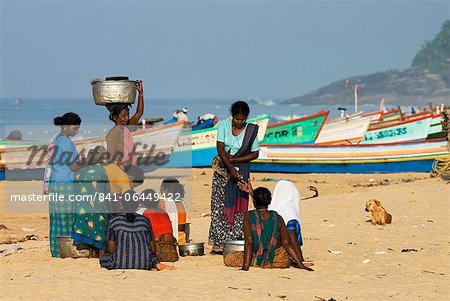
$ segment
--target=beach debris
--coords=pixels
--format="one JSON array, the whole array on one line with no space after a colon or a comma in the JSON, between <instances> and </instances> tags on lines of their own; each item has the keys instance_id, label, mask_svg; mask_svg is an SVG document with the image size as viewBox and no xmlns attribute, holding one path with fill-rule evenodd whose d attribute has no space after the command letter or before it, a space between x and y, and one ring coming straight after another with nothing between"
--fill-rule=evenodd
<instances>
[{"instance_id":1,"label":"beach debris","mask_svg":"<svg viewBox=\"0 0 450 301\"><path fill-rule=\"evenodd\" d=\"M364 264L366 264L370 262L372 260L367 259L365 259L361 262Z\"/></svg>"},{"instance_id":2,"label":"beach debris","mask_svg":"<svg viewBox=\"0 0 450 301\"><path fill-rule=\"evenodd\" d=\"M388 253L384 251L376 251L375 254L378 255L385 255Z\"/></svg>"},{"instance_id":3,"label":"beach debris","mask_svg":"<svg viewBox=\"0 0 450 301\"><path fill-rule=\"evenodd\" d=\"M277 178L265 177L261 179L261 181L266 182L277 182L283 179Z\"/></svg>"},{"instance_id":4,"label":"beach debris","mask_svg":"<svg viewBox=\"0 0 450 301\"><path fill-rule=\"evenodd\" d=\"M29 235L27 235L23 240L23 241L22 240L18 242L21 242L28 240L33 240L37 241L38 240L38 236L37 236L33 234Z\"/></svg>"},{"instance_id":5,"label":"beach debris","mask_svg":"<svg viewBox=\"0 0 450 301\"><path fill-rule=\"evenodd\" d=\"M278 278L291 279L290 277L283 276L277 275Z\"/></svg>"},{"instance_id":6,"label":"beach debris","mask_svg":"<svg viewBox=\"0 0 450 301\"><path fill-rule=\"evenodd\" d=\"M307 186L307 187L309 190L314 192L314 194L313 195L309 197L303 198L300 200L304 200L314 198L319 196L319 193L317 188L313 186Z\"/></svg>"},{"instance_id":7,"label":"beach debris","mask_svg":"<svg viewBox=\"0 0 450 301\"><path fill-rule=\"evenodd\" d=\"M413 203L414 204L419 202L416 200L410 200L409 203Z\"/></svg>"},{"instance_id":8,"label":"beach debris","mask_svg":"<svg viewBox=\"0 0 450 301\"><path fill-rule=\"evenodd\" d=\"M336 255L341 255L341 251L337 250L328 249L328 252L333 254Z\"/></svg>"},{"instance_id":9,"label":"beach debris","mask_svg":"<svg viewBox=\"0 0 450 301\"><path fill-rule=\"evenodd\" d=\"M22 231L27 232L34 232L34 229L32 228L22 228Z\"/></svg>"},{"instance_id":10,"label":"beach debris","mask_svg":"<svg viewBox=\"0 0 450 301\"><path fill-rule=\"evenodd\" d=\"M1 250L0 253L6 256L17 253L21 250L23 250L23 248L22 247L18 245L12 244L13 245L9 245L6 249Z\"/></svg>"},{"instance_id":11,"label":"beach debris","mask_svg":"<svg viewBox=\"0 0 450 301\"><path fill-rule=\"evenodd\" d=\"M276 297L285 300L283 299L287 298L287 295L276 295Z\"/></svg>"},{"instance_id":12,"label":"beach debris","mask_svg":"<svg viewBox=\"0 0 450 301\"><path fill-rule=\"evenodd\" d=\"M9 228L5 225L4 224L0 224L0 230L10 230L10 228Z\"/></svg>"},{"instance_id":13,"label":"beach debris","mask_svg":"<svg viewBox=\"0 0 450 301\"><path fill-rule=\"evenodd\" d=\"M229 286L228 288L235 290L240 290L238 289L247 290L253 290L250 288L241 288L233 287Z\"/></svg>"},{"instance_id":14,"label":"beach debris","mask_svg":"<svg viewBox=\"0 0 450 301\"><path fill-rule=\"evenodd\" d=\"M426 274L426 273L430 274L434 274L445 275L444 273L431 271L426 270L422 270L422 273Z\"/></svg>"},{"instance_id":15,"label":"beach debris","mask_svg":"<svg viewBox=\"0 0 450 301\"><path fill-rule=\"evenodd\" d=\"M335 226L335 225L327 220L324 220L323 224L322 222L321 225L322 226L330 227L330 228Z\"/></svg>"},{"instance_id":16,"label":"beach debris","mask_svg":"<svg viewBox=\"0 0 450 301\"><path fill-rule=\"evenodd\" d=\"M395 250L391 248L387 248L387 250L394 252L395 252Z\"/></svg>"},{"instance_id":17,"label":"beach debris","mask_svg":"<svg viewBox=\"0 0 450 301\"><path fill-rule=\"evenodd\" d=\"M211 213L204 212L200 215L203 217L210 217L211 215Z\"/></svg>"},{"instance_id":18,"label":"beach debris","mask_svg":"<svg viewBox=\"0 0 450 301\"><path fill-rule=\"evenodd\" d=\"M405 248L400 251L402 252L418 252L418 250L417 249L409 248Z\"/></svg>"},{"instance_id":19,"label":"beach debris","mask_svg":"<svg viewBox=\"0 0 450 301\"><path fill-rule=\"evenodd\" d=\"M204 186L210 186L210 185L206 183L204 184L202 185Z\"/></svg>"},{"instance_id":20,"label":"beach debris","mask_svg":"<svg viewBox=\"0 0 450 301\"><path fill-rule=\"evenodd\" d=\"M203 171L199 174L202 175L206 175L206 173L207 172Z\"/></svg>"}]
</instances>

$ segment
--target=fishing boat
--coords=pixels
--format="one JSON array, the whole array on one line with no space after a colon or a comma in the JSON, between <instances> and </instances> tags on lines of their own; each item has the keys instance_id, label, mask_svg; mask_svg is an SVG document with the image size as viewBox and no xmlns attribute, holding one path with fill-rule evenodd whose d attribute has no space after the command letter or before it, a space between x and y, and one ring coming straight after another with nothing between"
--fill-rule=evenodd
<instances>
[{"instance_id":1,"label":"fishing boat","mask_svg":"<svg viewBox=\"0 0 450 301\"><path fill-rule=\"evenodd\" d=\"M266 172L297 173L380 173L403 172L431 172L434 159L450 156L444 139L435 139L433 140L369 145L343 145L339 146L317 145L261 145L259 158L251 163L251 171Z\"/></svg>"},{"instance_id":2,"label":"fishing boat","mask_svg":"<svg viewBox=\"0 0 450 301\"><path fill-rule=\"evenodd\" d=\"M427 139L444 138L445 136L443 132L442 127L443 119L441 114L433 114L430 126L426 140Z\"/></svg>"},{"instance_id":3,"label":"fishing boat","mask_svg":"<svg viewBox=\"0 0 450 301\"><path fill-rule=\"evenodd\" d=\"M48 141L0 141L0 167L3 171L3 178L10 180L42 180L45 164L44 160L47 152ZM160 167L164 167L173 151L177 140L180 135L183 128L183 122L178 122L170 124L139 129L131 132L133 138L135 143L138 160L138 166L146 172L154 170ZM90 138L75 140L73 141L80 155L82 154L86 155L88 151L100 145L106 147L105 137L99 136Z\"/></svg>"},{"instance_id":4,"label":"fishing boat","mask_svg":"<svg viewBox=\"0 0 450 301\"><path fill-rule=\"evenodd\" d=\"M433 118L431 114L427 114L402 121L384 122L373 125L368 129L361 144L373 144L397 142L420 140L425 140L428 135L432 118Z\"/></svg>"},{"instance_id":5,"label":"fishing boat","mask_svg":"<svg viewBox=\"0 0 450 301\"><path fill-rule=\"evenodd\" d=\"M328 116L329 111L321 111L315 114L310 115L284 122L267 125L267 128L264 139L261 143L266 144L295 144L314 143Z\"/></svg>"},{"instance_id":6,"label":"fishing boat","mask_svg":"<svg viewBox=\"0 0 450 301\"><path fill-rule=\"evenodd\" d=\"M344 121L329 123L325 123L316 140L315 139L315 144L324 145L351 144L358 143L362 141L372 119L372 115L367 117L360 117L355 119L351 119Z\"/></svg>"},{"instance_id":7,"label":"fishing boat","mask_svg":"<svg viewBox=\"0 0 450 301\"><path fill-rule=\"evenodd\" d=\"M216 147L217 129L217 125L216 127L194 131L186 131L181 133L175 146L175 150L166 167L175 168L203 167L210 166L213 158L217 153ZM262 141L264 138L270 117L267 113L248 120L248 122L256 124L259 126L258 135L258 140Z\"/></svg>"}]
</instances>

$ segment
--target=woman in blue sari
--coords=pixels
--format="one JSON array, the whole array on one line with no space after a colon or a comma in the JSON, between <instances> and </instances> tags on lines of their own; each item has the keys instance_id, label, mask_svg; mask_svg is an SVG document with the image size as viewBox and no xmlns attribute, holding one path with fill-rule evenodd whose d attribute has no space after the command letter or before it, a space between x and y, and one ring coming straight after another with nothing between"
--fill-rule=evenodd
<instances>
[{"instance_id":1,"label":"woman in blue sari","mask_svg":"<svg viewBox=\"0 0 450 301\"><path fill-rule=\"evenodd\" d=\"M49 167L45 174L44 183L48 183L48 193L64 197L62 201L57 201L49 202L49 211L50 231L49 235L50 245L50 249L52 257L59 257L57 237L70 236L72 230L74 209L75 203L68 198L74 196L74 175L83 165L78 160L78 152L70 137L77 135L81 122L81 118L75 113L70 112L54 119L54 124L61 127L61 131L53 137L50 145L48 163Z\"/></svg>"}]
</instances>

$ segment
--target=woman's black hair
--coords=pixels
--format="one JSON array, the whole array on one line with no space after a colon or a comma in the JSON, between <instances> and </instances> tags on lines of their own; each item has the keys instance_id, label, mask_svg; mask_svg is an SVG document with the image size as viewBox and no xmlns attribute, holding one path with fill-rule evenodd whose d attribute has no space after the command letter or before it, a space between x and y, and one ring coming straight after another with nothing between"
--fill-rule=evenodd
<instances>
[{"instance_id":1,"label":"woman's black hair","mask_svg":"<svg viewBox=\"0 0 450 301\"><path fill-rule=\"evenodd\" d=\"M271 194L270 190L264 187L258 187L260 188L256 188L253 192L253 198L254 206L258 208L267 208L271 202Z\"/></svg>"},{"instance_id":2,"label":"woman's black hair","mask_svg":"<svg viewBox=\"0 0 450 301\"><path fill-rule=\"evenodd\" d=\"M137 195L139 196L136 191L132 190L126 190L122 195L122 212L125 213L126 218L128 222L134 222L134 221L136 217L136 211L138 207L139 203L139 198L135 196Z\"/></svg>"},{"instance_id":3,"label":"woman's black hair","mask_svg":"<svg viewBox=\"0 0 450 301\"><path fill-rule=\"evenodd\" d=\"M244 116L248 117L250 113L250 109L248 105L245 101L237 101L233 103L230 109L231 115L234 116L239 114L243 114Z\"/></svg>"},{"instance_id":4,"label":"woman's black hair","mask_svg":"<svg viewBox=\"0 0 450 301\"><path fill-rule=\"evenodd\" d=\"M184 186L175 178L165 178L161 184L161 188L163 191L166 190L175 195L172 197L175 199L184 199L185 193ZM176 197L175 194L179 194Z\"/></svg>"},{"instance_id":5,"label":"woman's black hair","mask_svg":"<svg viewBox=\"0 0 450 301\"><path fill-rule=\"evenodd\" d=\"M157 197L158 195L154 189L146 189L141 193L140 198L140 202L143 207L150 208L154 208L158 207L159 203L159 197Z\"/></svg>"},{"instance_id":6,"label":"woman's black hair","mask_svg":"<svg viewBox=\"0 0 450 301\"><path fill-rule=\"evenodd\" d=\"M78 114L71 112L67 112L69 113L66 113L62 116L55 117L54 120L54 125L58 126L67 125L80 125L81 123L81 119Z\"/></svg>"},{"instance_id":7,"label":"woman's black hair","mask_svg":"<svg viewBox=\"0 0 450 301\"><path fill-rule=\"evenodd\" d=\"M122 110L129 108L130 104L124 103L113 103L109 104L106 104L106 108L108 109L110 113L109 118L111 121L115 122L114 118L118 116Z\"/></svg>"}]
</instances>

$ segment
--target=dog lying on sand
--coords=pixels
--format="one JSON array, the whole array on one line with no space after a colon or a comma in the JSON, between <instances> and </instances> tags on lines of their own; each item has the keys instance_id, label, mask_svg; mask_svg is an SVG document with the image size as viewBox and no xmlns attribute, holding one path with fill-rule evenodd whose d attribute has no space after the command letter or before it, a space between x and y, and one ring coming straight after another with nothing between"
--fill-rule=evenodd
<instances>
[{"instance_id":1,"label":"dog lying on sand","mask_svg":"<svg viewBox=\"0 0 450 301\"><path fill-rule=\"evenodd\" d=\"M373 225L379 224L380 225L384 225L385 223L390 224L392 220L392 215L387 212L381 204L380 201L374 199L370 199L366 204L366 206L365 211L370 212L372 216L371 221Z\"/></svg>"}]
</instances>

